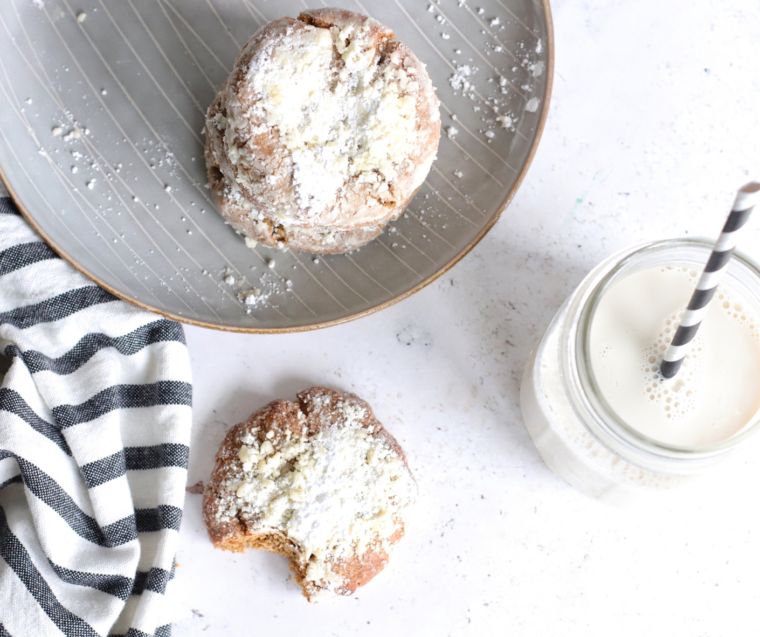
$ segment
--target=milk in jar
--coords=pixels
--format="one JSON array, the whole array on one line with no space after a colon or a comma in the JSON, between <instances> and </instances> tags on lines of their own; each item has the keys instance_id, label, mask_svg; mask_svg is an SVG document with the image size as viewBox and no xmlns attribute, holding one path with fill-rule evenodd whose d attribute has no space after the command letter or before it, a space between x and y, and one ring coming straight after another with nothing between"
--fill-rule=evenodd
<instances>
[{"instance_id":1,"label":"milk in jar","mask_svg":"<svg viewBox=\"0 0 760 637\"><path fill-rule=\"evenodd\" d=\"M528 430L545 462L566 481L598 499L618 502L683 484L745 445L760 426L760 268L746 257L736 254L703 322L683 367L673 379L662 380L657 370L713 245L701 240L673 240L629 249L606 260L591 272L561 308L527 364L521 388L521 405Z\"/></svg>"}]
</instances>

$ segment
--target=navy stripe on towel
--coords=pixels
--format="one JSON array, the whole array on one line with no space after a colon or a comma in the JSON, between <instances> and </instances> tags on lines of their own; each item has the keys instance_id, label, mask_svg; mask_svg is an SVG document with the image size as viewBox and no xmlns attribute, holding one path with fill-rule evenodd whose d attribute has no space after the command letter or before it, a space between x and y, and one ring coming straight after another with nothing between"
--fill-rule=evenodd
<instances>
[{"instance_id":1,"label":"navy stripe on towel","mask_svg":"<svg viewBox=\"0 0 760 637\"><path fill-rule=\"evenodd\" d=\"M18 539L9 528L4 510L0 506L0 555L25 586L45 613L64 635L68 637L99 637L98 633L92 629L90 625L62 606L49 586L34 565L29 554Z\"/></svg>"},{"instance_id":2,"label":"navy stripe on towel","mask_svg":"<svg viewBox=\"0 0 760 637\"><path fill-rule=\"evenodd\" d=\"M80 467L81 472L89 488L93 488L123 476L126 474L126 465L123 451L119 451L111 455L96 461L87 464Z\"/></svg>"},{"instance_id":3,"label":"navy stripe on towel","mask_svg":"<svg viewBox=\"0 0 760 637\"><path fill-rule=\"evenodd\" d=\"M50 565L59 577L64 581L71 584L96 589L125 601L128 597L133 587L133 580L125 576L90 573L68 569L55 564L48 559Z\"/></svg>"},{"instance_id":4,"label":"navy stripe on towel","mask_svg":"<svg viewBox=\"0 0 760 637\"><path fill-rule=\"evenodd\" d=\"M42 371L50 371L60 375L65 375L75 372L101 350L110 347L127 356L133 355L153 343L172 341L184 343L184 334L181 326L175 322L163 319L141 327L128 334L118 337L110 337L101 333L87 335L65 354L57 358L52 359L34 350L23 352L17 347L10 345L6 347L5 354L8 358L21 357L32 374Z\"/></svg>"},{"instance_id":5,"label":"navy stripe on towel","mask_svg":"<svg viewBox=\"0 0 760 637\"><path fill-rule=\"evenodd\" d=\"M153 635L150 635L137 629L131 628L124 634L118 635L112 634L108 637L171 637L171 625L169 624L158 627Z\"/></svg>"},{"instance_id":6,"label":"navy stripe on towel","mask_svg":"<svg viewBox=\"0 0 760 637\"><path fill-rule=\"evenodd\" d=\"M0 214L3 214L20 216L20 212L18 210L10 197L4 197L0 199Z\"/></svg>"},{"instance_id":7,"label":"navy stripe on towel","mask_svg":"<svg viewBox=\"0 0 760 637\"><path fill-rule=\"evenodd\" d=\"M137 572L135 578L131 594L134 595L141 595L143 591L148 590L160 594L164 594L169 581L173 578L173 574L163 569L157 568L152 568L147 572Z\"/></svg>"},{"instance_id":8,"label":"navy stripe on towel","mask_svg":"<svg viewBox=\"0 0 760 637\"><path fill-rule=\"evenodd\" d=\"M71 451L66 441L63 437L59 429L37 415L36 413L17 392L8 388L0 388L0 411L6 411L12 413L22 419L37 432L54 442L58 447L68 455L72 455Z\"/></svg>"},{"instance_id":9,"label":"navy stripe on towel","mask_svg":"<svg viewBox=\"0 0 760 637\"><path fill-rule=\"evenodd\" d=\"M38 498L45 503L61 517L75 533L84 539L98 545L110 547L119 546L137 538L136 530L133 522L130 528L120 524L123 520L102 528L98 524L96 520L82 511L67 492L63 490L57 482L36 466L22 458L17 458L25 486Z\"/></svg>"},{"instance_id":10,"label":"navy stripe on towel","mask_svg":"<svg viewBox=\"0 0 760 637\"><path fill-rule=\"evenodd\" d=\"M97 286L88 286L72 290L35 304L14 309L0 314L0 324L8 323L22 330L39 324L58 321L84 309L96 305L115 301L118 299L108 292Z\"/></svg>"},{"instance_id":11,"label":"navy stripe on towel","mask_svg":"<svg viewBox=\"0 0 760 637\"><path fill-rule=\"evenodd\" d=\"M176 507L169 505L160 505L156 508L152 509L135 509L136 526L139 533L156 532L166 529L179 530L182 517L182 510Z\"/></svg>"},{"instance_id":12,"label":"navy stripe on towel","mask_svg":"<svg viewBox=\"0 0 760 637\"><path fill-rule=\"evenodd\" d=\"M47 244L39 241L23 244L19 244L0 252L0 276L10 273L30 265L41 261L60 258Z\"/></svg>"},{"instance_id":13,"label":"navy stripe on towel","mask_svg":"<svg viewBox=\"0 0 760 637\"><path fill-rule=\"evenodd\" d=\"M155 383L142 385L116 385L103 390L92 398L79 405L60 405L52 410L55 421L60 427L64 428L91 421L115 409L151 407L158 405L191 405L192 389L189 383L178 381L160 381Z\"/></svg>"},{"instance_id":14,"label":"navy stripe on towel","mask_svg":"<svg viewBox=\"0 0 760 637\"><path fill-rule=\"evenodd\" d=\"M23 484L23 480L21 475L19 474L7 480L0 484L0 491L6 487L12 484Z\"/></svg>"},{"instance_id":15,"label":"navy stripe on towel","mask_svg":"<svg viewBox=\"0 0 760 637\"><path fill-rule=\"evenodd\" d=\"M186 445L167 443L165 444L147 447L128 447L124 449L127 470L145 470L168 467L188 468L189 449Z\"/></svg>"},{"instance_id":16,"label":"navy stripe on towel","mask_svg":"<svg viewBox=\"0 0 760 637\"><path fill-rule=\"evenodd\" d=\"M166 444L149 447L136 447L128 448L96 461L82 466L81 471L90 489L125 475L126 471L146 470L169 467L187 468L189 453L189 448L185 445L166 443Z\"/></svg>"}]
</instances>

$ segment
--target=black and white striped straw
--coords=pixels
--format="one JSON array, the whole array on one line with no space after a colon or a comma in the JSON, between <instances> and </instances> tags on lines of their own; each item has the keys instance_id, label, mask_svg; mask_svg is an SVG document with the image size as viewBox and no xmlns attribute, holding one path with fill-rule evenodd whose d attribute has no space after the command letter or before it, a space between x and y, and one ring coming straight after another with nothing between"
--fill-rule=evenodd
<instances>
[{"instance_id":1,"label":"black and white striped straw","mask_svg":"<svg viewBox=\"0 0 760 637\"><path fill-rule=\"evenodd\" d=\"M716 243L671 343L660 366L661 376L666 379L674 377L678 372L688 352L690 346L708 310L710 303L728 265L739 238L740 231L748 220L754 206L760 198L760 183L752 182L742 187L738 192L733 206L719 238Z\"/></svg>"}]
</instances>

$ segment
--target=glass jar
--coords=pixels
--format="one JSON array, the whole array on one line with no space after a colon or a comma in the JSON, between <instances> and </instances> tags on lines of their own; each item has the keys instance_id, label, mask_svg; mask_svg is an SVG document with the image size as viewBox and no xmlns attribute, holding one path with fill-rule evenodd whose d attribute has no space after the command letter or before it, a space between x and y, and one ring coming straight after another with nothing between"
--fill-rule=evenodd
<instances>
[{"instance_id":1,"label":"glass jar","mask_svg":"<svg viewBox=\"0 0 760 637\"><path fill-rule=\"evenodd\" d=\"M624 250L606 259L591 271L561 307L527 362L520 389L521 408L528 431L542 457L551 469L573 486L594 497L604 501L623 503L647 493L662 491L690 481L740 448L760 429L760 411L732 436L709 445L690 447L667 444L645 436L627 423L614 412L600 391L594 375L589 352L590 329L599 301L610 287L624 277L643 269L660 266L685 265L697 271L703 270L714 244L700 239L680 239L649 243ZM760 266L736 251L721 284L739 294L753 309L756 316L760 317Z\"/></svg>"}]
</instances>

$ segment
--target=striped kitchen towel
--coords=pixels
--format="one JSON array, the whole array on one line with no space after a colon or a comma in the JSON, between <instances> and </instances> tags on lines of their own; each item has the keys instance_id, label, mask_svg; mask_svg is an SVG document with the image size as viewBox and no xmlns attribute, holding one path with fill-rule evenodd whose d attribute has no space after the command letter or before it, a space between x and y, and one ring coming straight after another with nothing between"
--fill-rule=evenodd
<instances>
[{"instance_id":1,"label":"striped kitchen towel","mask_svg":"<svg viewBox=\"0 0 760 637\"><path fill-rule=\"evenodd\" d=\"M9 198L0 199L0 511L0 637L128 635L134 637L171 634L165 592L173 573L185 492L191 420L191 379L189 359L181 326L115 298L61 260L26 223Z\"/></svg>"}]
</instances>

